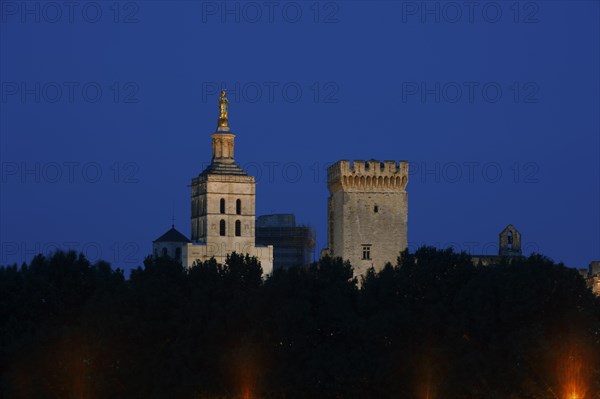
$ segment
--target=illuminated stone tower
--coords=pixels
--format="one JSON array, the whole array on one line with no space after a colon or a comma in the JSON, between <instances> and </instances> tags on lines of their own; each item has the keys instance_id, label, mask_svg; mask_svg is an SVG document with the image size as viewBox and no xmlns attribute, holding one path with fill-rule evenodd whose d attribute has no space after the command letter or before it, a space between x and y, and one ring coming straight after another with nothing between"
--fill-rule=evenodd
<instances>
[{"instance_id":1,"label":"illuminated stone tower","mask_svg":"<svg viewBox=\"0 0 600 399\"><path fill-rule=\"evenodd\" d=\"M330 194L328 202L328 248L322 253L334 257L340 257L345 260L350 260L356 275L362 275L372 266L377 270L381 270L387 261L395 264L400 252L407 248L407 224L408 202L406 187L408 180L408 163L404 161L367 161L355 161L341 160L328 168L328 187Z\"/></svg>"},{"instance_id":2,"label":"illuminated stone tower","mask_svg":"<svg viewBox=\"0 0 600 399\"><path fill-rule=\"evenodd\" d=\"M220 113L217 130L212 136L212 162L199 176L192 179L191 188L191 237L192 243L186 246L183 257L190 267L194 261L201 261L215 257L218 262L224 262L227 255L233 251L258 257L266 274L272 272L273 246L257 247L255 243L255 179L236 164L234 158L234 146L235 134L230 131L228 120L228 101L223 90L219 101Z\"/></svg>"}]
</instances>

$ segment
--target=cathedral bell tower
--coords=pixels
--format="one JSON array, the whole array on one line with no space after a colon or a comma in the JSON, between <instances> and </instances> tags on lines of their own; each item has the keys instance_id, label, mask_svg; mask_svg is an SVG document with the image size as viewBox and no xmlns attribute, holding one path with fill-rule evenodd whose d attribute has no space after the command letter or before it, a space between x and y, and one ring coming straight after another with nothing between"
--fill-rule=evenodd
<instances>
[{"instance_id":1,"label":"cathedral bell tower","mask_svg":"<svg viewBox=\"0 0 600 399\"><path fill-rule=\"evenodd\" d=\"M258 257L266 274L272 269L272 247L255 247L255 179L236 164L234 157L234 146L235 134L230 131L228 116L228 100L223 90L218 101L220 112L216 131L211 135L212 145L212 157L210 165L196 177L192 179L191 190L191 237L192 245L188 247L188 264L195 260L204 260L214 256L218 262L223 262L228 253L235 252Z\"/></svg>"}]
</instances>

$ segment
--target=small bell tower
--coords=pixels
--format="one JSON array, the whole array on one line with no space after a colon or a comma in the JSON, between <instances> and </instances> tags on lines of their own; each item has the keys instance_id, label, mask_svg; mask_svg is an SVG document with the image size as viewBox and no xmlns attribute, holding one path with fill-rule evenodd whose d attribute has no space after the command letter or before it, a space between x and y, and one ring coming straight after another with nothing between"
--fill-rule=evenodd
<instances>
[{"instance_id":1,"label":"small bell tower","mask_svg":"<svg viewBox=\"0 0 600 399\"><path fill-rule=\"evenodd\" d=\"M499 235L499 256L522 256L521 243L521 235L519 231L510 223Z\"/></svg>"},{"instance_id":2,"label":"small bell tower","mask_svg":"<svg viewBox=\"0 0 600 399\"><path fill-rule=\"evenodd\" d=\"M236 164L234 157L234 146L235 134L230 130L228 118L228 108L229 102L224 89L220 94L218 102L219 106L219 115L216 131L211 135L212 145L212 156L211 163L199 176L192 179L192 216L191 237L192 241L204 243L213 248L215 253L225 253L235 251L239 253L247 252L245 248L254 247L255 243L255 179Z\"/></svg>"},{"instance_id":3,"label":"small bell tower","mask_svg":"<svg viewBox=\"0 0 600 399\"><path fill-rule=\"evenodd\" d=\"M234 144L235 134L229 130L228 109L229 102L223 89L218 100L219 114L216 131L211 135L212 151L211 164L191 180L191 241L173 228L163 236L153 242L155 256L169 255L181 260L183 267L192 267L214 258L219 264L225 264L227 258L232 252L257 258L265 275L271 274L273 269L273 245L255 246L255 178L249 174L236 164L234 157Z\"/></svg>"}]
</instances>

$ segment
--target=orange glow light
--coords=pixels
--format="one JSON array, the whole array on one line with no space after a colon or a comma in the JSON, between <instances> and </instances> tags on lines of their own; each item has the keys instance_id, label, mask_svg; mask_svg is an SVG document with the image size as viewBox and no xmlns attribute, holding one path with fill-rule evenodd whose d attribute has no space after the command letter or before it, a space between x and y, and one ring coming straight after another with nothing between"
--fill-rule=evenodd
<instances>
[{"instance_id":1,"label":"orange glow light","mask_svg":"<svg viewBox=\"0 0 600 399\"><path fill-rule=\"evenodd\" d=\"M573 347L568 351L562 364L559 369L559 374L562 390L562 398L569 399L585 399L587 392L587 378L585 364L581 351L577 347Z\"/></svg>"}]
</instances>

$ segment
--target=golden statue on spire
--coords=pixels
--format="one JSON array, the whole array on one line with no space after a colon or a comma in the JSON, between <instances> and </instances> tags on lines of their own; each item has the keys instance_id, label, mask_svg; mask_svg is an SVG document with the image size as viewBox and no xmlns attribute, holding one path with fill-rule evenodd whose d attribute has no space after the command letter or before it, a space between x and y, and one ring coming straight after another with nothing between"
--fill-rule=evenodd
<instances>
[{"instance_id":1,"label":"golden statue on spire","mask_svg":"<svg viewBox=\"0 0 600 399\"><path fill-rule=\"evenodd\" d=\"M229 101L226 96L226 90L222 90L220 94L220 98L218 100L219 107L220 111L220 113L218 121L218 127L228 127L228 109Z\"/></svg>"}]
</instances>

